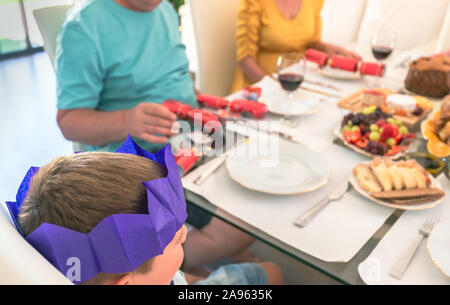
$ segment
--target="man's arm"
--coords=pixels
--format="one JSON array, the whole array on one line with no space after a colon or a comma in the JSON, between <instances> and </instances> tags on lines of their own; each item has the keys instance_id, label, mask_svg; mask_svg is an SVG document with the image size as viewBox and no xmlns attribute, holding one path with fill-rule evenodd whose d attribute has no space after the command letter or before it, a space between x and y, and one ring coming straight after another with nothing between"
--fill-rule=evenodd
<instances>
[{"instance_id":1,"label":"man's arm","mask_svg":"<svg viewBox=\"0 0 450 305\"><path fill-rule=\"evenodd\" d=\"M129 135L149 142L158 143L163 143L167 142L169 137L177 133L178 128L174 124L176 120L176 115L163 106L158 104L144 102L134 108L126 110L110 111L99 111L86 108L82 108L67 110L58 110L57 117L58 124L65 138L69 140L97 146L104 145L113 142L121 141Z\"/></svg>"}]
</instances>

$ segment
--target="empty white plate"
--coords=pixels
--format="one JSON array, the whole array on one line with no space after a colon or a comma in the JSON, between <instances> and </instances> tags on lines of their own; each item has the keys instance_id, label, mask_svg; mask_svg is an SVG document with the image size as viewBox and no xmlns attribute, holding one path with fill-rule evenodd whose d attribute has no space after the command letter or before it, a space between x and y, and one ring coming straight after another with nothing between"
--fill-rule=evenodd
<instances>
[{"instance_id":1,"label":"empty white plate","mask_svg":"<svg viewBox=\"0 0 450 305\"><path fill-rule=\"evenodd\" d=\"M260 155L250 156L228 156L226 163L226 167L230 177L239 184L249 189L260 192L279 195L289 195L309 192L318 189L327 183L331 172L327 161L320 153L310 150L306 146L286 141L280 139L278 155L270 157Z\"/></svg>"},{"instance_id":2,"label":"empty white plate","mask_svg":"<svg viewBox=\"0 0 450 305\"><path fill-rule=\"evenodd\" d=\"M446 220L437 224L433 229L428 239L427 245L428 251L434 263L442 273L449 277L450 277L450 220Z\"/></svg>"}]
</instances>

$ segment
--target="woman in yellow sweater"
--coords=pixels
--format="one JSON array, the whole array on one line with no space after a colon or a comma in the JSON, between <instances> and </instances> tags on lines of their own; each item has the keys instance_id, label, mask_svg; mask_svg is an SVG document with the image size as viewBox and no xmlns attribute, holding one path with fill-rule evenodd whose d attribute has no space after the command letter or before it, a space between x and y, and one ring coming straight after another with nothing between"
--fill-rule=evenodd
<instances>
[{"instance_id":1,"label":"woman in yellow sweater","mask_svg":"<svg viewBox=\"0 0 450 305\"><path fill-rule=\"evenodd\" d=\"M295 52L302 53L310 47L330 54L361 59L359 55L334 45L321 41L321 27L322 23L320 13L324 0L240 0L237 27L237 54L239 66L235 74L232 91L236 91L260 80L266 75L276 72L276 64L278 56L286 52Z\"/></svg>"}]
</instances>

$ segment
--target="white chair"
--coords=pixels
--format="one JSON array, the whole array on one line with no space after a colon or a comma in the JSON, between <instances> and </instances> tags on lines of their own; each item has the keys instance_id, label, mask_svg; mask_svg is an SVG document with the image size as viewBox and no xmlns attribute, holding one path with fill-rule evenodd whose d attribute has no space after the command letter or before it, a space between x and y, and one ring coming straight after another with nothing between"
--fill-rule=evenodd
<instances>
[{"instance_id":1,"label":"white chair","mask_svg":"<svg viewBox=\"0 0 450 305\"><path fill-rule=\"evenodd\" d=\"M44 49L50 58L53 67L55 67L55 54L57 39L60 30L66 18L68 10L72 7L69 5L63 5L59 6L46 7L32 11L44 42Z\"/></svg>"},{"instance_id":2,"label":"white chair","mask_svg":"<svg viewBox=\"0 0 450 305\"><path fill-rule=\"evenodd\" d=\"M220 96L225 96L230 93L235 70L237 62L236 57L236 25L238 4L239 0L190 0L188 4L190 6L196 42L198 58L200 91L204 93Z\"/></svg>"},{"instance_id":3,"label":"white chair","mask_svg":"<svg viewBox=\"0 0 450 305\"><path fill-rule=\"evenodd\" d=\"M323 41L343 46L346 46L355 42L358 36L359 29L366 6L366 0L325 0L321 13L322 19L322 37Z\"/></svg>"},{"instance_id":4,"label":"white chair","mask_svg":"<svg viewBox=\"0 0 450 305\"><path fill-rule=\"evenodd\" d=\"M24 240L9 220L0 202L0 230L1 234L0 243L0 285L68 285L72 284L66 277L55 268L39 253L29 244Z\"/></svg>"},{"instance_id":5,"label":"white chair","mask_svg":"<svg viewBox=\"0 0 450 305\"><path fill-rule=\"evenodd\" d=\"M381 28L390 30L397 33L396 45L395 49L401 51L409 50L427 46L427 52L435 52L437 41L440 33L443 29L444 22L450 2L449 0L435 0L431 1L419 0L367 0L366 7L362 18L357 41L363 44L369 44L372 36L375 31Z\"/></svg>"},{"instance_id":6,"label":"white chair","mask_svg":"<svg viewBox=\"0 0 450 305\"><path fill-rule=\"evenodd\" d=\"M54 68L55 66L55 54L57 42L57 38L60 30L63 24L72 5L64 5L60 6L55 6L42 8L32 11L44 42L44 49L48 55ZM81 143L77 142L72 142L74 152L79 151L85 151L86 149L85 145Z\"/></svg>"},{"instance_id":7,"label":"white chair","mask_svg":"<svg viewBox=\"0 0 450 305\"><path fill-rule=\"evenodd\" d=\"M446 17L443 24L441 33L440 34L437 45L436 50L436 52L442 52L450 49L450 1L448 7Z\"/></svg>"}]
</instances>

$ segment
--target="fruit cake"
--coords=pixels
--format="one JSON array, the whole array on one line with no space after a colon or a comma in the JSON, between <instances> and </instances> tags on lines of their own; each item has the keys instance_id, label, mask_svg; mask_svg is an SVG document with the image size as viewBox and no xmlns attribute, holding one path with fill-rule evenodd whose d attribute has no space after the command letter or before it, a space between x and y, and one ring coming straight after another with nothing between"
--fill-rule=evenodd
<instances>
[{"instance_id":1,"label":"fruit cake","mask_svg":"<svg viewBox=\"0 0 450 305\"><path fill-rule=\"evenodd\" d=\"M450 93L450 56L440 55L442 56L426 57L422 57L410 63L408 74L405 81L405 87L412 92L425 96L436 98L441 98Z\"/></svg>"}]
</instances>

